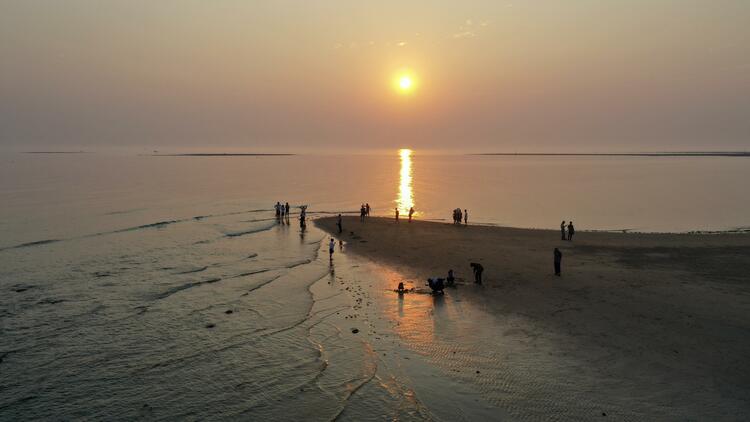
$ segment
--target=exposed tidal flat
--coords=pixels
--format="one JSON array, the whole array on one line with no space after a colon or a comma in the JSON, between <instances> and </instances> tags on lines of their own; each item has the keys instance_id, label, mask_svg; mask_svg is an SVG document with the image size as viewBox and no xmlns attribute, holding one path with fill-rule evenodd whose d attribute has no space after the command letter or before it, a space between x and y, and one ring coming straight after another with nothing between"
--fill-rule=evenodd
<instances>
[{"instance_id":1,"label":"exposed tidal flat","mask_svg":"<svg viewBox=\"0 0 750 422\"><path fill-rule=\"evenodd\" d=\"M400 330L408 345L426 355L430 361L472 386L474 391L515 418L583 420L606 416L621 420L742 420L750 411L750 318L750 236L742 234L664 234L578 233L572 242L560 240L560 231L456 225L382 218L359 219L343 217L343 234L338 234L334 218L317 219L316 224L345 241L350 252L389 267L393 283L406 280L406 287L424 291L426 277L445 276L449 268L457 272L457 287L446 289L445 297L437 297L418 324ZM485 269L483 285L474 284L469 262L481 262ZM561 278L554 275L552 250L557 246L563 253ZM475 378L464 376L473 367L480 368ZM417 295L406 293L403 301L414 301Z\"/></svg>"}]
</instances>

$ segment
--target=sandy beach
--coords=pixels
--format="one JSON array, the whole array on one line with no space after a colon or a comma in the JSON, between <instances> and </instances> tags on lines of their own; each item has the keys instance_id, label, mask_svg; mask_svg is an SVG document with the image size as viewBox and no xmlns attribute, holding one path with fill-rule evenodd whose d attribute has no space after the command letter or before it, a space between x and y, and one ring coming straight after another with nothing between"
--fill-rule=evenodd
<instances>
[{"instance_id":1,"label":"sandy beach","mask_svg":"<svg viewBox=\"0 0 750 422\"><path fill-rule=\"evenodd\" d=\"M491 379L485 380L481 392L496 399L497 406L540 407L515 413L539 417L571 419L611 416L622 419L689 419L740 420L750 412L750 294L750 236L739 234L708 235L578 232L572 242L561 241L559 231L480 226L457 226L442 223L371 218L362 224L357 217L343 217L343 233L338 234L334 218L317 219L315 224L345 242L347 252L390 268L393 284L401 280L422 291L427 277L444 275L452 268L458 280L456 288L446 289L445 298L474 305L491 315L495 330L460 334L465 342L482 342L476 355L487 357L494 379L514 371L510 385L499 385ZM468 263L477 261L485 267L483 285L475 285ZM562 250L562 277L555 277L553 270L553 248ZM451 325L458 319L446 318L440 324ZM530 382L523 388L516 388L515 383ZM447 330L430 333L434 338ZM440 351L422 350L427 355Z\"/></svg>"}]
</instances>

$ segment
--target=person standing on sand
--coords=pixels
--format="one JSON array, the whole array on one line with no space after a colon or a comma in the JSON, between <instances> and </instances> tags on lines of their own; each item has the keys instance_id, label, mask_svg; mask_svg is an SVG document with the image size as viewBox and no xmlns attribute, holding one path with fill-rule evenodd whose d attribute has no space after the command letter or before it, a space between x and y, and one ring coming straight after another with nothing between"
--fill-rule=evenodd
<instances>
[{"instance_id":1,"label":"person standing on sand","mask_svg":"<svg viewBox=\"0 0 750 422\"><path fill-rule=\"evenodd\" d=\"M290 206L288 202L286 202L285 207L285 211L287 215L288 216L290 212Z\"/></svg>"},{"instance_id":2,"label":"person standing on sand","mask_svg":"<svg viewBox=\"0 0 750 422\"><path fill-rule=\"evenodd\" d=\"M412 220L412 217L415 211L413 207L411 207L408 214L408 218L409 224Z\"/></svg>"},{"instance_id":3,"label":"person standing on sand","mask_svg":"<svg viewBox=\"0 0 750 422\"><path fill-rule=\"evenodd\" d=\"M331 238L329 244L329 260L332 261L332 257L334 252L335 244L335 242L333 238Z\"/></svg>"},{"instance_id":4,"label":"person standing on sand","mask_svg":"<svg viewBox=\"0 0 750 422\"><path fill-rule=\"evenodd\" d=\"M364 204L362 204L360 210L360 221L363 222L364 222L366 213L366 209Z\"/></svg>"},{"instance_id":5,"label":"person standing on sand","mask_svg":"<svg viewBox=\"0 0 750 422\"><path fill-rule=\"evenodd\" d=\"M481 264L477 263L470 263L470 267L471 267L474 273L475 279L475 283L480 284L482 284L482 279L483 267Z\"/></svg>"},{"instance_id":6,"label":"person standing on sand","mask_svg":"<svg viewBox=\"0 0 750 422\"><path fill-rule=\"evenodd\" d=\"M468 213L467 209L464 209L464 224L467 225L468 225Z\"/></svg>"},{"instance_id":7,"label":"person standing on sand","mask_svg":"<svg viewBox=\"0 0 750 422\"><path fill-rule=\"evenodd\" d=\"M555 248L553 254L554 252L554 267L556 277L561 275L561 264L562 254L559 250L558 248Z\"/></svg>"},{"instance_id":8,"label":"person standing on sand","mask_svg":"<svg viewBox=\"0 0 750 422\"><path fill-rule=\"evenodd\" d=\"M369 203L366 203L365 206L366 212L366 216L368 216L369 218L370 212L371 207L370 207Z\"/></svg>"},{"instance_id":9,"label":"person standing on sand","mask_svg":"<svg viewBox=\"0 0 750 422\"><path fill-rule=\"evenodd\" d=\"M572 221L570 221L568 225L568 236L567 240L570 241L572 241L573 235L575 234L575 230Z\"/></svg>"},{"instance_id":10,"label":"person standing on sand","mask_svg":"<svg viewBox=\"0 0 750 422\"><path fill-rule=\"evenodd\" d=\"M342 233L342 218L341 214L338 214L337 219L337 224L338 232L341 233Z\"/></svg>"},{"instance_id":11,"label":"person standing on sand","mask_svg":"<svg viewBox=\"0 0 750 422\"><path fill-rule=\"evenodd\" d=\"M560 227L561 235L561 240L566 240L566 234L565 221L564 219L561 223Z\"/></svg>"},{"instance_id":12,"label":"person standing on sand","mask_svg":"<svg viewBox=\"0 0 750 422\"><path fill-rule=\"evenodd\" d=\"M397 207L393 210L395 210L395 222L398 223L399 221L399 211Z\"/></svg>"}]
</instances>

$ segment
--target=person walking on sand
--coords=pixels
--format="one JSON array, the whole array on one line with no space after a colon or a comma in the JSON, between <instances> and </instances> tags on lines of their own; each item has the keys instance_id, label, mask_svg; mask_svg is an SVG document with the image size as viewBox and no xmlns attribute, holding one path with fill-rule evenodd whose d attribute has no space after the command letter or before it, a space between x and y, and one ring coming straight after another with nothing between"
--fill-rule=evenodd
<instances>
[{"instance_id":1,"label":"person walking on sand","mask_svg":"<svg viewBox=\"0 0 750 422\"><path fill-rule=\"evenodd\" d=\"M393 210L395 210L395 222L398 223L399 221L399 211L397 207Z\"/></svg>"},{"instance_id":2,"label":"person walking on sand","mask_svg":"<svg viewBox=\"0 0 750 422\"><path fill-rule=\"evenodd\" d=\"M565 221L564 219L561 223L560 227L561 235L561 240L566 240L566 232Z\"/></svg>"},{"instance_id":3,"label":"person walking on sand","mask_svg":"<svg viewBox=\"0 0 750 422\"><path fill-rule=\"evenodd\" d=\"M554 255L554 267L556 277L561 275L561 264L562 254L559 250L558 248L555 248L553 253Z\"/></svg>"},{"instance_id":4,"label":"person walking on sand","mask_svg":"<svg viewBox=\"0 0 750 422\"><path fill-rule=\"evenodd\" d=\"M337 219L337 226L339 234L342 233L342 218L341 214L338 214Z\"/></svg>"},{"instance_id":5,"label":"person walking on sand","mask_svg":"<svg viewBox=\"0 0 750 422\"><path fill-rule=\"evenodd\" d=\"M333 261L332 260L333 255L335 246L335 242L333 238L331 238L329 244L329 260Z\"/></svg>"},{"instance_id":6,"label":"person walking on sand","mask_svg":"<svg viewBox=\"0 0 750 422\"><path fill-rule=\"evenodd\" d=\"M360 210L360 221L363 222L364 222L366 213L366 208L364 204L362 204Z\"/></svg>"},{"instance_id":7,"label":"person walking on sand","mask_svg":"<svg viewBox=\"0 0 750 422\"><path fill-rule=\"evenodd\" d=\"M467 225L468 225L468 213L467 209L464 209L464 224Z\"/></svg>"},{"instance_id":8,"label":"person walking on sand","mask_svg":"<svg viewBox=\"0 0 750 422\"><path fill-rule=\"evenodd\" d=\"M371 208L368 202L367 204L366 202L365 206L366 216L368 216L369 218Z\"/></svg>"},{"instance_id":9,"label":"person walking on sand","mask_svg":"<svg viewBox=\"0 0 750 422\"><path fill-rule=\"evenodd\" d=\"M568 225L568 235L567 239L568 241L572 241L573 236L575 233L575 229L572 221L570 221Z\"/></svg>"},{"instance_id":10,"label":"person walking on sand","mask_svg":"<svg viewBox=\"0 0 750 422\"><path fill-rule=\"evenodd\" d=\"M290 206L288 202L286 202L285 207L285 212L287 216L289 215L290 211Z\"/></svg>"},{"instance_id":11,"label":"person walking on sand","mask_svg":"<svg viewBox=\"0 0 750 422\"><path fill-rule=\"evenodd\" d=\"M415 212L414 208L412 207L411 207L408 214L408 218L409 224L412 220L412 217Z\"/></svg>"}]
</instances>

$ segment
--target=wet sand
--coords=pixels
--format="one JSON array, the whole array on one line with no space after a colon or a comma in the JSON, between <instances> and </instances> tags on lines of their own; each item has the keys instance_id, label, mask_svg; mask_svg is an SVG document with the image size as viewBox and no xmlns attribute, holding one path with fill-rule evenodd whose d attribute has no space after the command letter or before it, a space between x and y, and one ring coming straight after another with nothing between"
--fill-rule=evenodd
<instances>
[{"instance_id":1,"label":"wet sand","mask_svg":"<svg viewBox=\"0 0 750 422\"><path fill-rule=\"evenodd\" d=\"M559 231L476 226L463 226L419 221L394 223L392 219L370 218L362 224L357 217L344 217L344 232L338 236L334 218L317 219L315 224L346 242L346 251L393 270L390 283L402 277L408 286L424 290L424 280L430 276L444 276L451 267L458 277L458 287L446 290L446 306L435 306L428 316L436 322L429 335L411 335L401 314L396 331L421 354L461 376L473 365L483 364L481 376L465 380L475 391L512 416L576 420L593 418L681 420L688 419L741 420L750 412L750 288L750 236L738 234L700 235L674 234L633 234L577 232L573 242L561 241ZM481 262L485 268L483 285L474 285L468 262ZM552 250L558 246L563 254L562 277L553 275ZM414 330L424 329L422 319Z\"/></svg>"}]
</instances>

